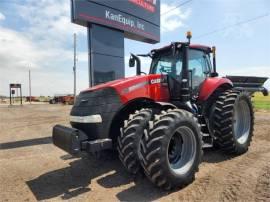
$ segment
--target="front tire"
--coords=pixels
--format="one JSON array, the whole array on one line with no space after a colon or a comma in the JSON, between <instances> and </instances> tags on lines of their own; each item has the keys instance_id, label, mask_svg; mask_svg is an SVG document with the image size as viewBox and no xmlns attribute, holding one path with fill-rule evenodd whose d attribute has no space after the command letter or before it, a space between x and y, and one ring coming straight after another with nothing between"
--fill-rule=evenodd
<instances>
[{"instance_id":1,"label":"front tire","mask_svg":"<svg viewBox=\"0 0 270 202\"><path fill-rule=\"evenodd\" d=\"M175 109L173 110L169 110L161 115L156 117L151 130L150 128L150 133L145 133L141 141L141 150L140 158L142 166L144 169L147 176L155 185L164 189L169 190L173 188L187 185L193 181L202 157L202 137L197 119L191 113L184 110Z\"/></svg>"},{"instance_id":2,"label":"front tire","mask_svg":"<svg viewBox=\"0 0 270 202\"><path fill-rule=\"evenodd\" d=\"M217 98L213 119L214 125L214 134L220 147L225 153L230 154L236 154L238 155L246 152L247 151L253 136L254 120L254 114L252 105L249 93L245 92L236 91L231 89L224 92Z\"/></svg>"},{"instance_id":3,"label":"front tire","mask_svg":"<svg viewBox=\"0 0 270 202\"><path fill-rule=\"evenodd\" d=\"M152 110L150 109L142 109L139 111L137 111L129 116L129 119L124 122L124 126L120 129L120 134L118 137L117 141L118 143L117 148L120 160L129 173L133 174L137 174L141 168L138 156L139 143L142 136L146 127L152 116Z\"/></svg>"}]
</instances>

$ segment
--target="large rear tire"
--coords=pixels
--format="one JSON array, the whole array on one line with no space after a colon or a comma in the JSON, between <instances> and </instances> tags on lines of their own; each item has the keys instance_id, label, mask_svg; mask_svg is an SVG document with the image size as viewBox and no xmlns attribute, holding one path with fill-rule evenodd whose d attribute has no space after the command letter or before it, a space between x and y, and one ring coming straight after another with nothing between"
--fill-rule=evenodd
<instances>
[{"instance_id":1,"label":"large rear tire","mask_svg":"<svg viewBox=\"0 0 270 202\"><path fill-rule=\"evenodd\" d=\"M138 156L139 143L142 136L146 127L152 116L152 110L150 109L142 109L139 111L137 111L129 116L129 119L124 122L124 126L120 129L120 134L117 141L118 143L117 148L120 160L129 173L133 174L137 174L141 168Z\"/></svg>"},{"instance_id":2,"label":"large rear tire","mask_svg":"<svg viewBox=\"0 0 270 202\"><path fill-rule=\"evenodd\" d=\"M254 114L252 104L249 93L245 92L242 92L231 89L224 92L219 96L216 102L213 119L213 123L214 134L217 139L217 143L224 152L228 154L241 154L247 151L253 136L254 120Z\"/></svg>"},{"instance_id":3,"label":"large rear tire","mask_svg":"<svg viewBox=\"0 0 270 202\"><path fill-rule=\"evenodd\" d=\"M193 181L202 157L202 137L197 119L191 113L184 110L176 109L166 111L162 113L163 114L156 117L152 127L150 123L150 133L145 133L141 140L140 159L141 164L145 171L145 173L152 182L157 186L167 190L177 187L185 186Z\"/></svg>"}]
</instances>

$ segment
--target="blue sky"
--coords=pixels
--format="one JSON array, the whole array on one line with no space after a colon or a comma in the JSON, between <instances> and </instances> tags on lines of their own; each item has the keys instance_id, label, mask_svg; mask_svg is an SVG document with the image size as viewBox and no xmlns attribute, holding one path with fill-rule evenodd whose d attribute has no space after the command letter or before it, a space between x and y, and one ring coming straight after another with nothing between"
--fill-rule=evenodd
<instances>
[{"instance_id":1,"label":"blue sky","mask_svg":"<svg viewBox=\"0 0 270 202\"><path fill-rule=\"evenodd\" d=\"M23 84L23 94L28 96L28 70L31 69L32 75L32 95L52 95L58 93L69 93L73 91L73 75L72 71L73 61L73 32L78 33L78 91L88 87L87 41L86 28L70 23L70 0L0 0L0 94L8 94L8 84L12 82L18 82ZM137 53L146 53L153 49L175 41L185 40L185 32L190 29L193 34L192 42L217 47L217 63L218 71L223 75L229 74L257 76L270 76L270 0L194 0L174 10L161 17L161 43L153 45L125 39L125 57L127 61L130 52ZM253 18L268 14L268 16L218 32L202 37L198 37L214 30L220 30L225 27ZM175 0L161 0L161 14L171 9L183 1ZM126 76L135 75L135 69L126 68ZM143 70L148 71L149 61L143 60ZM265 85L270 88L269 80Z\"/></svg>"}]
</instances>

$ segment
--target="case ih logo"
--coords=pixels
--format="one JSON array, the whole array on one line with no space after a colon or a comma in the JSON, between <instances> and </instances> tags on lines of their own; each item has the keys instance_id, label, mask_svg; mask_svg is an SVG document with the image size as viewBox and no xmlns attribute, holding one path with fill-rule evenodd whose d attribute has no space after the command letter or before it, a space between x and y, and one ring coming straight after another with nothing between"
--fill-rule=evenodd
<instances>
[{"instance_id":1,"label":"case ih logo","mask_svg":"<svg viewBox=\"0 0 270 202\"><path fill-rule=\"evenodd\" d=\"M139 6L145 9L146 10L151 12L154 13L156 9L155 10L156 6L156 1L158 0L130 0L128 1Z\"/></svg>"}]
</instances>

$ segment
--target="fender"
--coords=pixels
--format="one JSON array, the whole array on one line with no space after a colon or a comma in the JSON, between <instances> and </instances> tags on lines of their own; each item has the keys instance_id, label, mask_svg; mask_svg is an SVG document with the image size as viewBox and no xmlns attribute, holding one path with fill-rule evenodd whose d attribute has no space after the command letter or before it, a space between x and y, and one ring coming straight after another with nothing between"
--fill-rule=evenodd
<instances>
[{"instance_id":1,"label":"fender","mask_svg":"<svg viewBox=\"0 0 270 202\"><path fill-rule=\"evenodd\" d=\"M155 102L155 104L159 105L161 108L166 109L176 109L177 108L174 104L166 102Z\"/></svg>"},{"instance_id":2,"label":"fender","mask_svg":"<svg viewBox=\"0 0 270 202\"><path fill-rule=\"evenodd\" d=\"M208 99L216 89L222 86L231 88L233 87L233 83L228 79L226 78L214 77L212 78L208 78L203 82L201 87L200 90L198 98L199 101L204 101Z\"/></svg>"}]
</instances>

